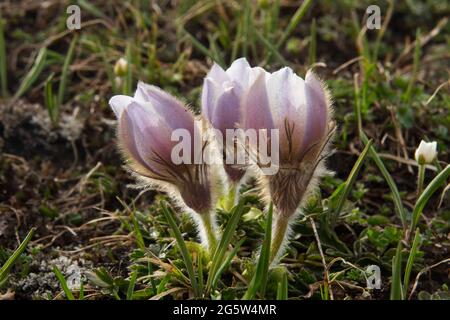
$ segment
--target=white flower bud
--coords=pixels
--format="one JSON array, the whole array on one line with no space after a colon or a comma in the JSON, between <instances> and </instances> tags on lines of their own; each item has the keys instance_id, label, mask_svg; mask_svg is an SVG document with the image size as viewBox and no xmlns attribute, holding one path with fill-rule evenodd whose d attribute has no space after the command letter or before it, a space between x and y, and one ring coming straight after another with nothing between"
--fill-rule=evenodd
<instances>
[{"instance_id":1,"label":"white flower bud","mask_svg":"<svg viewBox=\"0 0 450 320\"><path fill-rule=\"evenodd\" d=\"M115 75L120 76L118 77L123 77L127 74L128 70L128 64L127 60L122 57L118 60L117 61L114 67L114 71Z\"/></svg>"},{"instance_id":2,"label":"white flower bud","mask_svg":"<svg viewBox=\"0 0 450 320\"><path fill-rule=\"evenodd\" d=\"M437 155L437 144L434 140L434 142L426 142L422 140L419 145L415 152L415 159L420 165L429 164L433 162Z\"/></svg>"}]
</instances>

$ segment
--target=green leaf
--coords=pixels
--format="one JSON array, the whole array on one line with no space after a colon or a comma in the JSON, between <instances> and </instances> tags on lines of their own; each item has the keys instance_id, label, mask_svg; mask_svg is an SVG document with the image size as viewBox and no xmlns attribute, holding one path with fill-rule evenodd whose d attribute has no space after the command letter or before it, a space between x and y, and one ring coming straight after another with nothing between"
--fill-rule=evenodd
<instances>
[{"instance_id":1,"label":"green leaf","mask_svg":"<svg viewBox=\"0 0 450 320\"><path fill-rule=\"evenodd\" d=\"M412 216L412 223L410 229L411 235L416 227L418 223L422 213L423 209L431 197L438 188L444 184L445 184L450 174L450 165L447 165L428 185L420 196L415 205Z\"/></svg>"},{"instance_id":2,"label":"green leaf","mask_svg":"<svg viewBox=\"0 0 450 320\"><path fill-rule=\"evenodd\" d=\"M53 269L53 271L57 278L68 300L75 300L73 293L72 293L67 284L67 282L65 278L58 268L56 267L58 266L54 266Z\"/></svg>"},{"instance_id":3,"label":"green leaf","mask_svg":"<svg viewBox=\"0 0 450 320\"><path fill-rule=\"evenodd\" d=\"M14 252L8 259L5 264L4 264L0 270L0 287L6 282L9 272L11 268L16 261L24 251L25 250L28 243L31 239L35 230L37 229L33 228L32 228L16 250Z\"/></svg>"},{"instance_id":4,"label":"green leaf","mask_svg":"<svg viewBox=\"0 0 450 320\"><path fill-rule=\"evenodd\" d=\"M277 290L277 294L276 299L279 300L287 300L288 298L288 284L287 271L285 270L284 274L283 272L282 280L278 283Z\"/></svg>"},{"instance_id":5,"label":"green leaf","mask_svg":"<svg viewBox=\"0 0 450 320\"><path fill-rule=\"evenodd\" d=\"M138 271L136 270L135 269L132 273L127 291L126 301L127 300L133 300L133 296L135 285L137 279Z\"/></svg>"},{"instance_id":6,"label":"green leaf","mask_svg":"<svg viewBox=\"0 0 450 320\"><path fill-rule=\"evenodd\" d=\"M75 35L72 40L64 62L60 81L58 91L58 98L57 102L58 108L63 104L64 96L66 88L68 75L69 73L69 69L73 56L76 43L77 43L78 35Z\"/></svg>"},{"instance_id":7,"label":"green leaf","mask_svg":"<svg viewBox=\"0 0 450 320\"><path fill-rule=\"evenodd\" d=\"M201 297L201 293L195 275L193 263L188 250L186 244L178 227L176 223L174 218L174 214L171 208L167 207L163 200L161 203L162 212L170 226L174 236L176 240L184 262L194 293L195 297Z\"/></svg>"},{"instance_id":8,"label":"green leaf","mask_svg":"<svg viewBox=\"0 0 450 320\"><path fill-rule=\"evenodd\" d=\"M257 265L255 273L249 285L247 290L242 299L245 300L249 300L254 299L255 295L259 291L261 298L264 298L268 275L269 265L270 252L272 233L272 226L273 204L271 203L269 207L266 224L264 239L259 259Z\"/></svg>"},{"instance_id":9,"label":"green leaf","mask_svg":"<svg viewBox=\"0 0 450 320\"><path fill-rule=\"evenodd\" d=\"M220 271L220 267L223 262L223 258L226 252L236 228L239 221L243 212L244 201L241 199L238 204L238 205L233 208L231 212L231 216L224 231L221 239L219 244L216 249L212 258L212 262L211 267L207 281L206 289L208 293L213 289L215 283L214 279L218 277L217 273Z\"/></svg>"},{"instance_id":10,"label":"green leaf","mask_svg":"<svg viewBox=\"0 0 450 320\"><path fill-rule=\"evenodd\" d=\"M403 297L401 278L402 260L402 242L400 241L399 240L395 256L393 257L392 264L392 274L391 285L390 300L401 300Z\"/></svg>"},{"instance_id":11,"label":"green leaf","mask_svg":"<svg viewBox=\"0 0 450 320\"><path fill-rule=\"evenodd\" d=\"M411 271L413 266L415 257L420 247L420 246L422 239L418 229L417 228L415 235L408 259L405 271L403 284L403 288L404 298L406 299L407 292L408 290Z\"/></svg>"},{"instance_id":12,"label":"green leaf","mask_svg":"<svg viewBox=\"0 0 450 320\"><path fill-rule=\"evenodd\" d=\"M352 187L355 181L367 155L372 145L372 140L369 140L354 165L348 177L344 184L343 190L340 192L340 196L336 205L336 207L333 211L330 224L333 229L340 214L345 202Z\"/></svg>"},{"instance_id":13,"label":"green leaf","mask_svg":"<svg viewBox=\"0 0 450 320\"><path fill-rule=\"evenodd\" d=\"M14 99L16 99L23 95L33 84L43 69L45 64L47 55L47 51L46 47L42 47L44 48L41 48L38 54L32 67L26 75L22 81L21 84L14 97Z\"/></svg>"}]
</instances>

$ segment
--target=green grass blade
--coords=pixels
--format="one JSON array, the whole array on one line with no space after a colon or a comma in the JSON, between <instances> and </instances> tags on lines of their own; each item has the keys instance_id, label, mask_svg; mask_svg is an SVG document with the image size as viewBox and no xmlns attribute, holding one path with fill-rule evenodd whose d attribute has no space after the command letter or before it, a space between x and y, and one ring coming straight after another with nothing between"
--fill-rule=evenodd
<instances>
[{"instance_id":1,"label":"green grass blade","mask_svg":"<svg viewBox=\"0 0 450 320\"><path fill-rule=\"evenodd\" d=\"M80 286L78 300L84 300L85 295L84 290L84 285L82 280L81 279Z\"/></svg>"},{"instance_id":2,"label":"green grass blade","mask_svg":"<svg viewBox=\"0 0 450 320\"><path fill-rule=\"evenodd\" d=\"M133 232L136 239L136 242L139 248L140 249L144 251L146 250L145 242L140 229L139 226L139 225L134 213L132 211L130 218L132 220L133 226Z\"/></svg>"},{"instance_id":3,"label":"green grass blade","mask_svg":"<svg viewBox=\"0 0 450 320\"><path fill-rule=\"evenodd\" d=\"M204 282L203 277L203 254L201 250L199 250L198 253L197 260L197 264L198 282L199 290L200 292L204 292L203 289Z\"/></svg>"},{"instance_id":4,"label":"green grass blade","mask_svg":"<svg viewBox=\"0 0 450 320\"><path fill-rule=\"evenodd\" d=\"M416 33L415 50L414 49L413 67L411 77L406 91L405 92L403 98L402 96L404 103L409 103L411 96L412 91L415 81L416 81L419 68L420 58L421 53L420 34L420 29L417 29Z\"/></svg>"},{"instance_id":5,"label":"green grass blade","mask_svg":"<svg viewBox=\"0 0 450 320\"><path fill-rule=\"evenodd\" d=\"M60 81L58 91L58 99L57 101L58 107L62 105L63 104L64 96L66 90L68 74L69 74L69 69L72 59L73 59L74 51L77 42L78 36L79 35L75 35L72 40L69 47L63 67Z\"/></svg>"},{"instance_id":6,"label":"green grass blade","mask_svg":"<svg viewBox=\"0 0 450 320\"><path fill-rule=\"evenodd\" d=\"M2 97L5 98L8 96L7 71L7 62L6 47L4 33L4 29L2 16L0 10L0 84Z\"/></svg>"},{"instance_id":7,"label":"green grass blade","mask_svg":"<svg viewBox=\"0 0 450 320\"><path fill-rule=\"evenodd\" d=\"M215 274L213 278L211 287L214 289L215 288L220 277L224 271L228 269L234 256L236 256L236 255L244 241L245 241L245 237L237 243L233 249L227 256L225 260Z\"/></svg>"},{"instance_id":8,"label":"green grass blade","mask_svg":"<svg viewBox=\"0 0 450 320\"><path fill-rule=\"evenodd\" d=\"M267 48L270 53L274 55L277 60L282 64L284 65L288 65L289 64L284 58L278 49L273 45L266 39L263 36L258 30L254 29L253 31L254 33L257 37L260 42Z\"/></svg>"},{"instance_id":9,"label":"green grass blade","mask_svg":"<svg viewBox=\"0 0 450 320\"><path fill-rule=\"evenodd\" d=\"M403 297L401 280L402 258L402 244L401 239L398 243L398 244L395 256L393 257L392 264L392 276L391 283L390 300L401 300Z\"/></svg>"},{"instance_id":10,"label":"green grass blade","mask_svg":"<svg viewBox=\"0 0 450 320\"><path fill-rule=\"evenodd\" d=\"M54 94L53 93L53 81L54 73L51 73L49 77L47 79L45 83L44 90L44 102L51 121L53 126L57 125L58 121L59 113L59 109L56 103L56 99Z\"/></svg>"},{"instance_id":11,"label":"green grass blade","mask_svg":"<svg viewBox=\"0 0 450 320\"><path fill-rule=\"evenodd\" d=\"M127 300L133 300L133 295L137 278L138 273L137 270L134 270L132 273L127 291L126 301Z\"/></svg>"},{"instance_id":12,"label":"green grass blade","mask_svg":"<svg viewBox=\"0 0 450 320\"><path fill-rule=\"evenodd\" d=\"M364 149L361 153L354 165L345 183L342 191L337 203L336 207L333 211L330 224L332 228L334 227L340 214L346 200L362 166L368 153L373 141L369 140Z\"/></svg>"},{"instance_id":13,"label":"green grass blade","mask_svg":"<svg viewBox=\"0 0 450 320\"><path fill-rule=\"evenodd\" d=\"M73 293L72 293L67 284L67 282L64 276L59 269L55 266L53 267L53 271L57 278L68 300L75 300Z\"/></svg>"},{"instance_id":14,"label":"green grass blade","mask_svg":"<svg viewBox=\"0 0 450 320\"><path fill-rule=\"evenodd\" d=\"M370 154L375 163L382 174L391 191L393 198L395 209L401 220L404 231L407 229L407 219L405 210L396 184L380 157L373 146L370 146L369 149ZM355 85L355 97L356 101L355 106L355 116L361 141L366 145L370 142L364 131L362 126L361 107L361 101L359 91Z\"/></svg>"},{"instance_id":15,"label":"green grass blade","mask_svg":"<svg viewBox=\"0 0 450 320\"><path fill-rule=\"evenodd\" d=\"M278 284L277 287L277 291L276 300L287 300L288 298L288 282L287 273L286 270L283 274L282 279Z\"/></svg>"},{"instance_id":16,"label":"green grass blade","mask_svg":"<svg viewBox=\"0 0 450 320\"><path fill-rule=\"evenodd\" d=\"M305 14L307 13L313 2L313 0L304 0L300 7L297 10L294 14L280 39L277 43L276 47L280 49L281 46L287 39L298 25L301 21Z\"/></svg>"},{"instance_id":17,"label":"green grass blade","mask_svg":"<svg viewBox=\"0 0 450 320\"><path fill-rule=\"evenodd\" d=\"M47 55L47 51L46 47L42 47L44 48L41 48L38 54L32 67L22 81L20 86L16 93L15 94L14 99L16 99L23 95L33 84L39 76L45 65Z\"/></svg>"},{"instance_id":18,"label":"green grass blade","mask_svg":"<svg viewBox=\"0 0 450 320\"><path fill-rule=\"evenodd\" d=\"M0 287L5 283L10 270L13 265L20 256L24 251L25 250L28 243L31 239L34 233L35 229L36 228L32 228L24 239L19 246L8 259L5 264L4 264L0 270Z\"/></svg>"},{"instance_id":19,"label":"green grass blade","mask_svg":"<svg viewBox=\"0 0 450 320\"><path fill-rule=\"evenodd\" d=\"M127 95L131 95L133 82L132 71L132 47L130 42L127 43L126 52L126 60L128 64L127 73L125 79L124 94Z\"/></svg>"},{"instance_id":20,"label":"green grass blade","mask_svg":"<svg viewBox=\"0 0 450 320\"><path fill-rule=\"evenodd\" d=\"M220 270L220 266L223 262L223 258L226 252L241 216L242 216L244 204L244 200L240 200L238 205L234 207L232 211L231 216L224 231L221 239L219 244L216 249L212 258L212 263L207 282L206 288L208 293L213 287L213 281L216 276L216 273Z\"/></svg>"},{"instance_id":21,"label":"green grass blade","mask_svg":"<svg viewBox=\"0 0 450 320\"><path fill-rule=\"evenodd\" d=\"M447 165L428 185L420 196L415 205L412 216L412 221L410 230L411 234L415 229L418 223L422 213L423 209L431 197L438 188L445 184L450 174L450 165Z\"/></svg>"},{"instance_id":22,"label":"green grass blade","mask_svg":"<svg viewBox=\"0 0 450 320\"><path fill-rule=\"evenodd\" d=\"M314 64L316 61L316 50L317 36L316 19L313 19L311 25L310 43L309 46L309 64L310 66Z\"/></svg>"},{"instance_id":23,"label":"green grass blade","mask_svg":"<svg viewBox=\"0 0 450 320\"><path fill-rule=\"evenodd\" d=\"M421 234L420 236L419 230L416 230L415 235L408 259L407 264L405 270L403 285L403 288L404 298L406 298L407 292L408 290L411 271L414 263L414 260L418 251L419 250L422 239Z\"/></svg>"},{"instance_id":24,"label":"green grass blade","mask_svg":"<svg viewBox=\"0 0 450 320\"><path fill-rule=\"evenodd\" d=\"M183 258L193 290L196 297L200 297L201 295L195 275L193 263L188 250L186 244L178 227L175 221L174 216L172 209L166 206L165 202L161 202L162 212L170 226L178 245L178 247Z\"/></svg>"},{"instance_id":25,"label":"green grass blade","mask_svg":"<svg viewBox=\"0 0 450 320\"><path fill-rule=\"evenodd\" d=\"M261 250L260 256L257 264L256 271L249 285L247 290L242 299L245 300L249 300L254 299L258 290L261 298L264 298L268 275L269 265L270 252L272 233L272 226L273 204L271 203L269 208L268 213L264 238L263 244Z\"/></svg>"}]
</instances>

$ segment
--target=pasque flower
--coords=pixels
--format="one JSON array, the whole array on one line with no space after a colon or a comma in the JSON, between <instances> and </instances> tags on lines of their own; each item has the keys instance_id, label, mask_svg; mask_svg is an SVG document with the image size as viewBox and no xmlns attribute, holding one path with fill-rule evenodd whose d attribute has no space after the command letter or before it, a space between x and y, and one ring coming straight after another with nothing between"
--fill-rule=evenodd
<instances>
[{"instance_id":1,"label":"pasque flower","mask_svg":"<svg viewBox=\"0 0 450 320\"><path fill-rule=\"evenodd\" d=\"M133 97L118 95L111 98L109 103L118 119L117 135L120 148L131 172L146 185L151 185L169 193L187 207L200 226L200 233L205 244L210 247L214 247L216 242L214 227L214 176L209 165L203 164L195 164L193 150L191 156L192 162L175 164L172 158L172 150L178 142L171 139L173 131L177 129L185 129L192 140L190 145L194 145L195 130L200 130L195 121L194 116L182 102L157 87L140 82Z\"/></svg>"},{"instance_id":2,"label":"pasque flower","mask_svg":"<svg viewBox=\"0 0 450 320\"><path fill-rule=\"evenodd\" d=\"M230 67L225 71L219 65L215 63L205 78L202 91L202 112L204 116L214 128L220 131L223 139L223 148L224 168L231 182L235 184L239 183L246 172L245 165L241 165L226 163L227 155L229 159L234 158L230 155L235 155L236 148L235 141L227 141L226 129L239 129L242 120L243 106L242 102L257 76L263 70L259 67L251 68L249 64L245 58L241 58L234 61Z\"/></svg>"},{"instance_id":3,"label":"pasque flower","mask_svg":"<svg viewBox=\"0 0 450 320\"><path fill-rule=\"evenodd\" d=\"M297 209L316 185L318 178L326 171L322 160L326 153L326 148L333 134L334 130L330 97L324 85L312 72L308 71L304 80L295 74L291 69L287 67L273 73L258 71L243 101L244 109L242 124L243 128L264 129L277 129L279 136L279 170L273 175L260 175L261 185L267 199L273 201L276 214L272 245L271 260L275 261L283 251L281 249L286 240L290 222L295 215Z\"/></svg>"}]
</instances>

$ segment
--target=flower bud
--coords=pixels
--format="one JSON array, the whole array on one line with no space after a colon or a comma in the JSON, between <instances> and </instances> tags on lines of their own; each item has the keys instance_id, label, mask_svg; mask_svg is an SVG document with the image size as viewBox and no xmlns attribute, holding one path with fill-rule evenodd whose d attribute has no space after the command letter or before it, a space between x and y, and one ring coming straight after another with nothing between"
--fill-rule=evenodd
<instances>
[{"instance_id":1,"label":"flower bud","mask_svg":"<svg viewBox=\"0 0 450 320\"><path fill-rule=\"evenodd\" d=\"M115 63L114 67L114 71L115 75L119 77L123 77L127 75L128 71L128 64L127 60L122 57Z\"/></svg>"},{"instance_id":2,"label":"flower bud","mask_svg":"<svg viewBox=\"0 0 450 320\"><path fill-rule=\"evenodd\" d=\"M243 103L245 111L242 122L245 129L251 128L256 129L279 130L279 149L270 152L279 152L279 169L275 174L267 175L261 175L260 180L262 188L265 192L265 198L273 202L275 210L275 226L273 236L272 261L281 253L280 248L286 239L289 228L289 224L296 213L298 208L317 184L318 178L326 172L323 162L325 156L328 143L334 133L334 122L332 122L332 111L329 95L324 85L312 72L308 71L304 80L296 75L290 68L285 68L273 73L262 72L258 74L247 94ZM260 147L253 152L258 155Z\"/></svg>"},{"instance_id":3,"label":"flower bud","mask_svg":"<svg viewBox=\"0 0 450 320\"><path fill-rule=\"evenodd\" d=\"M200 130L191 111L186 108L184 104L171 95L156 87L140 82L134 97L119 95L112 97L109 102L118 119L118 128L117 133L119 145L130 170L145 186L154 186L174 197L194 212L193 216L200 224L205 221L209 223L208 228L213 228L215 223L211 218L215 211L213 207L215 201L214 187L214 175L209 165L194 160L196 154L194 138L199 135ZM179 163L173 160L173 149L180 143L172 139L174 130L182 130L187 133L186 135L191 148L187 155L190 161ZM200 228L201 235L212 234L211 230L204 231ZM215 241L214 239L203 239L208 245ZM201 148L200 153L205 149Z\"/></svg>"},{"instance_id":4,"label":"flower bud","mask_svg":"<svg viewBox=\"0 0 450 320\"><path fill-rule=\"evenodd\" d=\"M418 163L420 165L429 164L433 162L437 155L437 144L434 140L434 142L426 142L422 139L418 147L415 152L415 159Z\"/></svg>"},{"instance_id":5,"label":"flower bud","mask_svg":"<svg viewBox=\"0 0 450 320\"><path fill-rule=\"evenodd\" d=\"M230 180L234 183L238 183L246 173L245 166L236 166L236 163L232 164L226 163L225 159L231 154L235 155L236 147L235 141L227 141L226 129L238 129L241 125L243 109L242 102L258 73L263 70L260 68L251 68L245 58L241 58L234 61L230 67L225 71L219 65L214 64L204 80L202 92L202 113L214 129L221 131L221 136L224 140L222 145L223 147L224 168Z\"/></svg>"}]
</instances>

